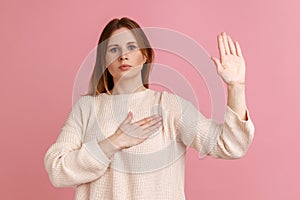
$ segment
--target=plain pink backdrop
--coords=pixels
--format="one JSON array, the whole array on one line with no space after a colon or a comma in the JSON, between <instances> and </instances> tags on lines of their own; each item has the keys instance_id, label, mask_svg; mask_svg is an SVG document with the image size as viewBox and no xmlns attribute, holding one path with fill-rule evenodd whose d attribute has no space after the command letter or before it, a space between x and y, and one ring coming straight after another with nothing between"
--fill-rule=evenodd
<instances>
[{"instance_id":1,"label":"plain pink backdrop","mask_svg":"<svg viewBox=\"0 0 300 200\"><path fill-rule=\"evenodd\" d=\"M299 88L299 35L300 2L295 0L283 1L284 0L246 1L235 0L223 1L219 0L203 1L196 0L190 1L108 1L104 2L92 0L82 1L75 0L59 1L36 1L32 0L24 1L1 1L1 38L1 71L0 75L1 103L0 188L1 199L30 199L34 200L73 199L74 193L72 189L54 188L50 183L43 164L43 157L48 147L56 138L72 106L72 90L77 71L84 58L96 45L103 27L111 18L127 16L135 20L143 27L153 26L173 29L190 36L203 46L211 55L218 56L216 35L224 30L240 43L246 61L247 73L246 97L249 110L256 129L254 142L245 157L239 160L229 161L207 158L200 161L196 152L190 148L187 155L186 172L186 197L191 200L206 199L212 200L221 199L266 200L299 199L300 179L299 165L300 161L299 110L300 95Z\"/></svg>"}]
</instances>

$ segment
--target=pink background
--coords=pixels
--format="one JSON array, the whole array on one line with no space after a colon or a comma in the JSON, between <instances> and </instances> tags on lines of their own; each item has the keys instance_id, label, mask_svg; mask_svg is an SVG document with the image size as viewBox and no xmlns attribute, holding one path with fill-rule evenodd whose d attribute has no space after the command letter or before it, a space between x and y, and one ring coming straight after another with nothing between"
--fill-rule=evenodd
<instances>
[{"instance_id":1,"label":"pink background","mask_svg":"<svg viewBox=\"0 0 300 200\"><path fill-rule=\"evenodd\" d=\"M1 57L0 61L1 67L0 79L1 95L0 177L1 199L73 199L75 193L69 188L54 188L50 183L43 165L43 157L47 149L57 136L72 106L72 90L77 71L84 58L95 46L104 25L112 18L126 16L130 17L144 27L153 26L173 29L190 36L203 46L211 55L218 56L216 36L224 30L240 43L246 60L247 74L247 105L256 128L255 139L250 149L243 159L231 161L208 158L199 160L196 152L192 148L188 151L186 167L186 199L227 199L260 200L299 199L296 191L300 189L299 154L300 139L299 130L300 93L299 88L299 39L300 35L299 22L300 14L299 9L300 5L299 1L267 0L242 1L238 0L222 1L201 1L197 0L189 1L136 1L83 1L74 0L64 1L1 1L0 19L1 23Z\"/></svg>"}]
</instances>

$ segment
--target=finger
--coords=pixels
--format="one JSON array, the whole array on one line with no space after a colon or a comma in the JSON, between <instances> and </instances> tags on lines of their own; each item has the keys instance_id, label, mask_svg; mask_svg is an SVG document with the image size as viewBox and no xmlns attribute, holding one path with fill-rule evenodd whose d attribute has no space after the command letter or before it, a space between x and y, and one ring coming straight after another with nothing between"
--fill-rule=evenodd
<instances>
[{"instance_id":1,"label":"finger","mask_svg":"<svg viewBox=\"0 0 300 200\"><path fill-rule=\"evenodd\" d=\"M148 137L159 130L159 129L162 125L162 123L158 123L150 127L148 127L148 128L144 130L143 135L143 137Z\"/></svg>"},{"instance_id":2,"label":"finger","mask_svg":"<svg viewBox=\"0 0 300 200\"><path fill-rule=\"evenodd\" d=\"M236 40L235 42L237 55L241 57L242 57L242 52L239 44Z\"/></svg>"},{"instance_id":3,"label":"finger","mask_svg":"<svg viewBox=\"0 0 300 200\"><path fill-rule=\"evenodd\" d=\"M231 54L236 55L236 49L234 44L230 36L228 35L227 37L229 45L230 51Z\"/></svg>"},{"instance_id":4,"label":"finger","mask_svg":"<svg viewBox=\"0 0 300 200\"><path fill-rule=\"evenodd\" d=\"M161 124L161 120L163 120L159 117L160 118L157 118L150 120L147 122L141 125L137 125L134 123L129 125L132 126L128 129L130 129L130 135L134 137L138 137L139 139L140 135L143 135L143 132L148 129L148 128L157 126L157 125Z\"/></svg>"},{"instance_id":5,"label":"finger","mask_svg":"<svg viewBox=\"0 0 300 200\"><path fill-rule=\"evenodd\" d=\"M152 115L152 116L144 118L134 123L135 125L140 126L146 123L147 123L152 120L156 120L155 119L160 117L160 115Z\"/></svg>"},{"instance_id":6,"label":"finger","mask_svg":"<svg viewBox=\"0 0 300 200\"><path fill-rule=\"evenodd\" d=\"M158 121L158 122L150 126L144 127L139 127L139 129L134 132L134 137L144 140L148 138L149 136L158 131L160 126L162 126L162 122L160 121Z\"/></svg>"},{"instance_id":7,"label":"finger","mask_svg":"<svg viewBox=\"0 0 300 200\"><path fill-rule=\"evenodd\" d=\"M140 127L136 127L136 129L130 131L130 134L128 131L127 135L133 138L137 138L142 139L142 137L141 137L143 134L144 130Z\"/></svg>"},{"instance_id":8,"label":"finger","mask_svg":"<svg viewBox=\"0 0 300 200\"><path fill-rule=\"evenodd\" d=\"M211 58L214 62L216 67L216 69L218 72L219 74L220 72L223 68L222 64L220 63L219 59L216 58L212 56Z\"/></svg>"},{"instance_id":9,"label":"finger","mask_svg":"<svg viewBox=\"0 0 300 200\"><path fill-rule=\"evenodd\" d=\"M162 119L161 118L157 118L155 119L150 121L142 125L141 126L142 129L146 129L152 126L156 126L154 125L161 123Z\"/></svg>"},{"instance_id":10,"label":"finger","mask_svg":"<svg viewBox=\"0 0 300 200\"><path fill-rule=\"evenodd\" d=\"M120 127L123 132L127 134L125 135L133 136L135 134L136 136L137 132L144 130L140 127L144 124L148 122L144 122L152 119L148 119L149 117L147 119L143 119L137 122L132 123L128 123L122 124L122 126Z\"/></svg>"},{"instance_id":11,"label":"finger","mask_svg":"<svg viewBox=\"0 0 300 200\"><path fill-rule=\"evenodd\" d=\"M226 54L225 53L225 49L222 36L220 35L218 35L218 47L220 55L220 59L223 59Z\"/></svg>"},{"instance_id":12,"label":"finger","mask_svg":"<svg viewBox=\"0 0 300 200\"><path fill-rule=\"evenodd\" d=\"M231 53L230 52L228 41L227 36L225 32L223 32L222 35L224 45L225 49L225 53L226 55Z\"/></svg>"},{"instance_id":13,"label":"finger","mask_svg":"<svg viewBox=\"0 0 300 200\"><path fill-rule=\"evenodd\" d=\"M133 116L132 112L130 111L123 122L124 124L127 123L128 123L132 120Z\"/></svg>"}]
</instances>

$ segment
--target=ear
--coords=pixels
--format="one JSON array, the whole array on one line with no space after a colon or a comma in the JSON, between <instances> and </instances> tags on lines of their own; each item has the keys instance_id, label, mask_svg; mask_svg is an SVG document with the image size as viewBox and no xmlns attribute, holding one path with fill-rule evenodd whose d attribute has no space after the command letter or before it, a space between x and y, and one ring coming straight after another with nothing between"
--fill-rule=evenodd
<instances>
[{"instance_id":1,"label":"ear","mask_svg":"<svg viewBox=\"0 0 300 200\"><path fill-rule=\"evenodd\" d=\"M147 60L147 58L144 54L143 56L144 60L143 58L143 63L145 64Z\"/></svg>"}]
</instances>

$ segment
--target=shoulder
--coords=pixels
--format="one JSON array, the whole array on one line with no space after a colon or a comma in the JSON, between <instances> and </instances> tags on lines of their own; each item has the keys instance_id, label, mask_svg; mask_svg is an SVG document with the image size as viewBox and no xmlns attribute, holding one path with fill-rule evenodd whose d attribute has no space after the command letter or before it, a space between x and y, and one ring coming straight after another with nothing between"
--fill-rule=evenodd
<instances>
[{"instance_id":1,"label":"shoulder","mask_svg":"<svg viewBox=\"0 0 300 200\"><path fill-rule=\"evenodd\" d=\"M73 99L73 109L78 110L86 110L86 109L91 107L91 106L94 101L94 98L96 97L85 95L83 96L81 96L77 98Z\"/></svg>"},{"instance_id":2,"label":"shoulder","mask_svg":"<svg viewBox=\"0 0 300 200\"><path fill-rule=\"evenodd\" d=\"M80 96L75 99L74 99L73 103L74 101L73 105L77 105L75 104L81 105L91 102L94 98L93 96L87 95L82 95L84 96Z\"/></svg>"}]
</instances>

